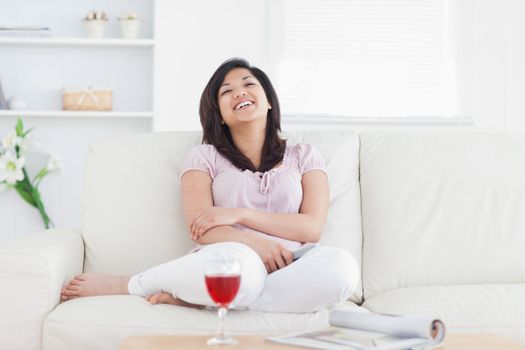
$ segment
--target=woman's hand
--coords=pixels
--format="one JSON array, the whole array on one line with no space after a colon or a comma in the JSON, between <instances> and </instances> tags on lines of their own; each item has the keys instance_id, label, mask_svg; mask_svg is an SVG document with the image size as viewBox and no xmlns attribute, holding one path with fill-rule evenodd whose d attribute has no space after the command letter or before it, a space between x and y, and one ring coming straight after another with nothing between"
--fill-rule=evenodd
<instances>
[{"instance_id":1,"label":"woman's hand","mask_svg":"<svg viewBox=\"0 0 525 350\"><path fill-rule=\"evenodd\" d=\"M267 269L268 273L271 273L285 267L293 262L293 253L287 249L281 244L272 240L267 239L258 237L254 237L247 245L248 245L258 253Z\"/></svg>"},{"instance_id":2,"label":"woman's hand","mask_svg":"<svg viewBox=\"0 0 525 350\"><path fill-rule=\"evenodd\" d=\"M191 234L193 240L197 240L211 228L219 226L231 226L239 222L242 216L243 210L242 208L231 208L211 207L200 211L196 214L190 226Z\"/></svg>"}]
</instances>

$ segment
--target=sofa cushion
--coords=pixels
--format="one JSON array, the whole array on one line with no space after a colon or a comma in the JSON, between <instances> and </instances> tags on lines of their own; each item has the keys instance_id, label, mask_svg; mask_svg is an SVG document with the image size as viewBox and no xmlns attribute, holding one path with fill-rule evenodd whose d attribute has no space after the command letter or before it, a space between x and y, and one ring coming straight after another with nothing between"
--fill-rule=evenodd
<instances>
[{"instance_id":1,"label":"sofa cushion","mask_svg":"<svg viewBox=\"0 0 525 350\"><path fill-rule=\"evenodd\" d=\"M180 184L178 176L183 160L190 148L200 142L200 133L176 132L172 133L153 133L109 138L99 141L90 147L87 162L83 209L83 234L86 250L85 266L83 270L121 274L131 274L139 272L148 267L156 265L187 253L193 245L187 231L180 201Z\"/></svg>"},{"instance_id":2,"label":"sofa cushion","mask_svg":"<svg viewBox=\"0 0 525 350\"><path fill-rule=\"evenodd\" d=\"M218 317L215 310L198 310L190 308L161 304L152 306L145 299L134 296L105 296L80 298L60 304L54 311L49 314L44 323L43 336L43 350L73 349L82 350L117 349L121 341L127 336L145 334L153 335L158 334L176 334L195 335L214 334L218 328ZM328 311L324 310L314 313L297 314L253 312L232 310L228 315L226 322L226 331L235 334L273 334L284 333L308 328L323 327L328 324ZM366 311L354 304L348 303L343 306L348 309Z\"/></svg>"},{"instance_id":3,"label":"sofa cushion","mask_svg":"<svg viewBox=\"0 0 525 350\"><path fill-rule=\"evenodd\" d=\"M325 161L329 179L330 203L327 220L321 240L321 244L342 248L348 251L354 257L361 269L362 239L361 214L361 199L359 183L359 141L357 135L349 131L323 132L304 132L286 133L285 136L291 144L300 143L308 143L314 145ZM360 277L358 284L350 299L358 303L362 302L362 281Z\"/></svg>"},{"instance_id":4,"label":"sofa cushion","mask_svg":"<svg viewBox=\"0 0 525 350\"><path fill-rule=\"evenodd\" d=\"M360 165L363 225L363 278L365 299L396 289L419 286L493 283L525 283L525 214L525 136L501 135L497 134L406 132L367 132L361 134Z\"/></svg>"},{"instance_id":5,"label":"sofa cushion","mask_svg":"<svg viewBox=\"0 0 525 350\"><path fill-rule=\"evenodd\" d=\"M445 323L448 331L452 333L488 333L506 335L511 337L525 345L525 284L512 284L490 285L469 285L417 287L398 289L367 299L363 306L374 312L435 317L442 319Z\"/></svg>"},{"instance_id":6,"label":"sofa cushion","mask_svg":"<svg viewBox=\"0 0 525 350\"><path fill-rule=\"evenodd\" d=\"M99 141L90 147L86 175L83 224L83 233L86 250L85 270L121 274L133 274L155 265L171 260L188 252L194 246L188 235L182 210L179 175L182 164L190 148L200 143L201 134L197 132L173 132L123 136ZM331 199L328 221L322 239L322 243L347 249L360 264L361 260L361 219L358 168L359 141L356 134L348 131L332 131L328 132L295 132L286 134L290 144L301 142L312 143L325 158L329 175ZM351 299L361 301L362 289L360 284Z\"/></svg>"}]
</instances>

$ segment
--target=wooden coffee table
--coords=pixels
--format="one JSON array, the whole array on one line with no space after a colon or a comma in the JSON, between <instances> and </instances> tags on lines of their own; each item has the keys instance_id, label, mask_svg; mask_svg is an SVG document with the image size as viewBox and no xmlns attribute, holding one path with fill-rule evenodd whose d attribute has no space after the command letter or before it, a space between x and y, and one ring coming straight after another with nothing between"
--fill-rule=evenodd
<instances>
[{"instance_id":1,"label":"wooden coffee table","mask_svg":"<svg viewBox=\"0 0 525 350\"><path fill-rule=\"evenodd\" d=\"M232 346L207 346L206 340L212 336L131 336L125 339L118 350L159 350L194 349L221 349L250 350L273 349L296 350L302 347L291 346L275 343L265 340L263 336L234 336L240 343ZM443 345L434 349L439 350L467 350L471 349L482 350L525 350L525 346L522 346L510 339L505 337L492 335L456 334L452 334L447 336Z\"/></svg>"}]
</instances>

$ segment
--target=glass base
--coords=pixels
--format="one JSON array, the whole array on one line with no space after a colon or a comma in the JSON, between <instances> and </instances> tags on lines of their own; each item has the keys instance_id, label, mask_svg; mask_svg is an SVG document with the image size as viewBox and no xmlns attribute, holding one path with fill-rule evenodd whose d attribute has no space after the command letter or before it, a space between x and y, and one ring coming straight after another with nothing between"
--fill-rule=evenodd
<instances>
[{"instance_id":1,"label":"glass base","mask_svg":"<svg viewBox=\"0 0 525 350\"><path fill-rule=\"evenodd\" d=\"M219 335L214 337L207 340L207 345L232 345L239 344L237 340L231 337L223 335Z\"/></svg>"}]
</instances>

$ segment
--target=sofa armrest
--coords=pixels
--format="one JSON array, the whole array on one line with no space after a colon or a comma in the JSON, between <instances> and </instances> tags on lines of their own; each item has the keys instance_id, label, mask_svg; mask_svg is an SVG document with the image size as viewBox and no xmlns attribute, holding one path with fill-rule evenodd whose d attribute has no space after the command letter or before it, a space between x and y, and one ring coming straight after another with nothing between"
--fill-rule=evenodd
<instances>
[{"instance_id":1,"label":"sofa armrest","mask_svg":"<svg viewBox=\"0 0 525 350\"><path fill-rule=\"evenodd\" d=\"M47 314L57 306L59 302L61 288L69 279L82 272L84 257L84 246L80 230L58 229L52 229L29 236L9 241L0 242L0 349L41 349L43 321Z\"/></svg>"}]
</instances>

